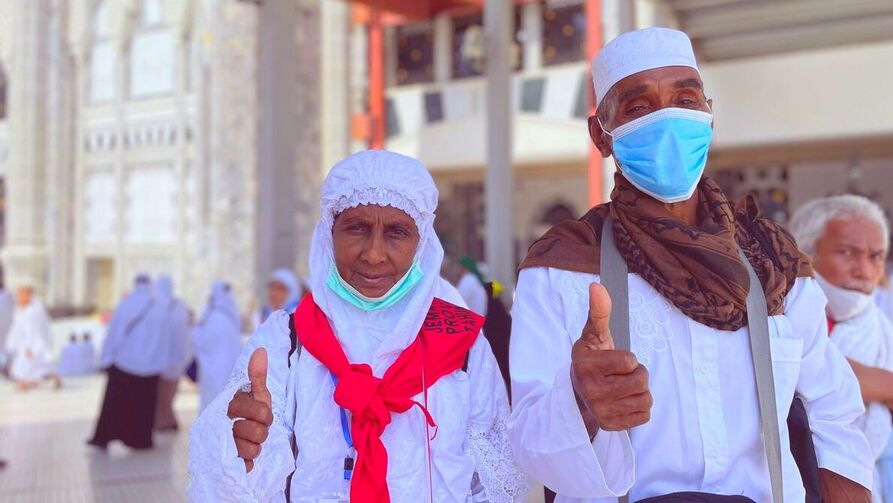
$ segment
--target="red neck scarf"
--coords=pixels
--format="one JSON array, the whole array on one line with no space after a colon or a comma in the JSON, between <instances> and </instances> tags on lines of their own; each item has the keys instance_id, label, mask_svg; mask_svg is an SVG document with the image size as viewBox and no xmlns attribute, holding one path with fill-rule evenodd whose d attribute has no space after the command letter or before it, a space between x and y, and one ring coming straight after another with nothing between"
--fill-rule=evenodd
<instances>
[{"instance_id":1,"label":"red neck scarf","mask_svg":"<svg viewBox=\"0 0 893 503\"><path fill-rule=\"evenodd\" d=\"M391 420L391 413L404 413L416 404L422 409L430 426L435 426L433 419L424 407L413 400L414 396L425 391L441 378L461 368L468 352L479 335L484 319L472 312L435 298L417 337L385 372L382 378L376 378L368 364L353 364L349 362L325 315L313 300L312 295L307 295L294 313L296 331L303 348L324 365L338 379L333 398L336 404L352 413L350 429L357 456L351 483L350 500L355 503L381 503L390 502L386 479L388 461L387 452L380 437Z\"/></svg>"}]
</instances>

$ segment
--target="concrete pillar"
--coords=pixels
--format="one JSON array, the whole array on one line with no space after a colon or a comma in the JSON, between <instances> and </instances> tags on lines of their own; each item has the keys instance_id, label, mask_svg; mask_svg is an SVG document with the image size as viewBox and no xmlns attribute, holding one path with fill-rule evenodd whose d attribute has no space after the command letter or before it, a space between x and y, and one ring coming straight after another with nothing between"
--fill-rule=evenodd
<instances>
[{"instance_id":1,"label":"concrete pillar","mask_svg":"<svg viewBox=\"0 0 893 503\"><path fill-rule=\"evenodd\" d=\"M452 71L452 45L453 29L452 18L446 14L439 14L434 18L433 25L433 65L434 81L440 83L445 83L450 80Z\"/></svg>"},{"instance_id":2,"label":"concrete pillar","mask_svg":"<svg viewBox=\"0 0 893 503\"><path fill-rule=\"evenodd\" d=\"M13 287L26 284L33 285L41 296L46 292L48 252L46 248L44 207L46 199L46 139L45 130L47 115L47 77L49 0L30 0L13 2L11 9L12 44L6 65L9 79L8 98L9 152L7 182L7 234L2 256L7 283Z\"/></svg>"},{"instance_id":3,"label":"concrete pillar","mask_svg":"<svg viewBox=\"0 0 893 503\"><path fill-rule=\"evenodd\" d=\"M84 245L85 213L84 197L85 175L84 147L85 125L84 110L87 93L87 54L89 49L92 12L92 2L88 0L74 0L70 4L67 35L69 48L72 58L72 105L75 111L72 123L73 138L72 153L72 240L72 304L82 306L86 303L87 291L86 265Z\"/></svg>"},{"instance_id":4,"label":"concrete pillar","mask_svg":"<svg viewBox=\"0 0 893 503\"><path fill-rule=\"evenodd\" d=\"M515 281L515 256L513 242L513 176L512 153L512 120L513 104L511 82L511 51L513 28L513 2L509 0L487 0L484 10L484 28L487 42L486 72L487 109L486 121L487 143L487 161L485 181L485 255L493 273L494 279L504 284L506 289L505 299L511 299Z\"/></svg>"},{"instance_id":5,"label":"concrete pillar","mask_svg":"<svg viewBox=\"0 0 893 503\"><path fill-rule=\"evenodd\" d=\"M253 3L234 0L221 0L212 4L209 18L213 23L209 52L211 81L209 87L210 160L209 187L209 220L202 240L206 267L194 272L193 280L205 293L214 278L228 280L235 294L237 302L243 310L249 305L254 293L255 264L257 257L257 200L259 193L257 170L260 161L257 153L260 116L258 73L260 7Z\"/></svg>"},{"instance_id":6,"label":"concrete pillar","mask_svg":"<svg viewBox=\"0 0 893 503\"><path fill-rule=\"evenodd\" d=\"M349 36L350 18L349 5L345 2L321 1L321 26L326 28L320 33L323 38L320 49L320 73L322 81L320 86L321 100L321 158L320 173L325 175L332 166L350 153L350 40ZM385 35L393 38L393 31L389 30ZM389 69L388 76L393 75ZM393 57L388 60L393 61Z\"/></svg>"},{"instance_id":7,"label":"concrete pillar","mask_svg":"<svg viewBox=\"0 0 893 503\"><path fill-rule=\"evenodd\" d=\"M76 209L72 188L76 182L74 177L76 120L78 112L75 79L75 61L68 47L69 16L71 9L77 7L64 0L51 0L50 5L51 13L49 21L48 74L46 145L47 194L46 203L46 235L49 254L46 302L52 306L70 306L73 296L74 242L74 224Z\"/></svg>"},{"instance_id":8,"label":"concrete pillar","mask_svg":"<svg viewBox=\"0 0 893 503\"><path fill-rule=\"evenodd\" d=\"M523 5L521 19L524 37L522 50L524 55L524 70L531 71L540 69L543 65L543 20L542 3L538 2L532 2Z\"/></svg>"}]
</instances>

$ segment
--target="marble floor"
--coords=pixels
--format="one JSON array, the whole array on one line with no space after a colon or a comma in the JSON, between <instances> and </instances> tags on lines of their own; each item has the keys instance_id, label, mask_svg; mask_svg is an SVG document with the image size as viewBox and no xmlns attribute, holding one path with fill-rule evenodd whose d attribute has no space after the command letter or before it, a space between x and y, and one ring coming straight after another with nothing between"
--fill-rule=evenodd
<instances>
[{"instance_id":1,"label":"marble floor","mask_svg":"<svg viewBox=\"0 0 893 503\"><path fill-rule=\"evenodd\" d=\"M196 417L198 405L197 389L183 383L175 407L181 427L180 433L155 434L155 448L147 452L134 452L115 442L106 453L85 446L85 440L91 435L104 386L104 377L100 375L65 379L61 390L54 390L48 385L26 393L16 390L10 381L0 380L0 457L9 463L0 473L0 501L6 503L171 502L186 501L188 442L187 430Z\"/></svg>"}]
</instances>

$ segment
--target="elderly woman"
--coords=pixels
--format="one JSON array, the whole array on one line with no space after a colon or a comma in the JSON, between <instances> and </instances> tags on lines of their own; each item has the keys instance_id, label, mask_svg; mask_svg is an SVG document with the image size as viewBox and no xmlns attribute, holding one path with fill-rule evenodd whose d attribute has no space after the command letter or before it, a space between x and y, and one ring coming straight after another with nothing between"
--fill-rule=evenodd
<instances>
[{"instance_id":1,"label":"elderly woman","mask_svg":"<svg viewBox=\"0 0 893 503\"><path fill-rule=\"evenodd\" d=\"M365 151L348 158L334 167L322 186L322 215L311 244L310 284L313 294L305 298L292 316L282 310L272 314L249 341L237 364L229 386L198 419L192 431L189 494L191 501L351 501L355 503L410 502L524 501L527 485L513 461L505 430L508 407L505 388L488 344L479 332L484 319L464 308L459 293L439 275L444 252L432 226L439 193L424 166L410 158L383 151Z\"/></svg>"}]
</instances>

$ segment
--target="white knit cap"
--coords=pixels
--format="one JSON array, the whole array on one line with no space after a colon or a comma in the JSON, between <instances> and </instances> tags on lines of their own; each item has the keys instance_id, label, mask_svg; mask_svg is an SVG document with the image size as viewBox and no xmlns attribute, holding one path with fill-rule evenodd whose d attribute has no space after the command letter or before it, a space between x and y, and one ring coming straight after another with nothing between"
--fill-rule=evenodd
<instances>
[{"instance_id":1,"label":"white knit cap","mask_svg":"<svg viewBox=\"0 0 893 503\"><path fill-rule=\"evenodd\" d=\"M653 27L625 33L614 39L599 51L594 60L592 67L592 75L596 98L596 107L600 104L606 94L619 81L631 75L650 69L672 66L683 66L698 69L691 42L686 34L677 30L657 27Z\"/></svg>"}]
</instances>

